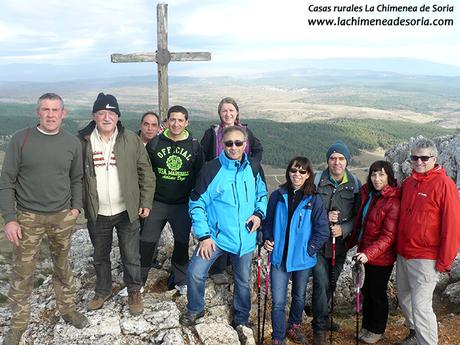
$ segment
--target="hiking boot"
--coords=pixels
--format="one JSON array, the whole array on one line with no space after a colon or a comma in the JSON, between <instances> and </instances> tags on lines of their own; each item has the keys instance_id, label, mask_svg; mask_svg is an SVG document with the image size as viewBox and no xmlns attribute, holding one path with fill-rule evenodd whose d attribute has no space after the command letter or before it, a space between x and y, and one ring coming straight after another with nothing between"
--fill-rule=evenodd
<instances>
[{"instance_id":1,"label":"hiking boot","mask_svg":"<svg viewBox=\"0 0 460 345\"><path fill-rule=\"evenodd\" d=\"M162 265L157 259L153 259L151 266L153 268L157 269L161 269L162 267Z\"/></svg>"},{"instance_id":2,"label":"hiking boot","mask_svg":"<svg viewBox=\"0 0 460 345\"><path fill-rule=\"evenodd\" d=\"M394 343L396 344L394 345L417 345L417 340L416 333L414 329L410 329L410 331L408 335L402 341Z\"/></svg>"},{"instance_id":3,"label":"hiking boot","mask_svg":"<svg viewBox=\"0 0 460 345\"><path fill-rule=\"evenodd\" d=\"M289 340L290 340L295 343L301 344L305 344L306 343L306 339L305 335L301 332L300 328L300 324L293 324L287 329L286 336Z\"/></svg>"},{"instance_id":4,"label":"hiking boot","mask_svg":"<svg viewBox=\"0 0 460 345\"><path fill-rule=\"evenodd\" d=\"M191 326L195 325L197 319L202 318L205 314L204 310L196 314L192 314L187 311L187 312L181 315L179 321L182 326Z\"/></svg>"},{"instance_id":5,"label":"hiking boot","mask_svg":"<svg viewBox=\"0 0 460 345\"><path fill-rule=\"evenodd\" d=\"M128 294L127 287L125 287L117 293L121 297L128 297ZM142 295L144 291L144 287L141 287L140 292Z\"/></svg>"},{"instance_id":6,"label":"hiking boot","mask_svg":"<svg viewBox=\"0 0 460 345\"><path fill-rule=\"evenodd\" d=\"M236 330L238 326L239 327L242 326L242 327L253 328L254 324L250 321L249 321L246 323L236 323L234 319L233 319L230 324L230 326Z\"/></svg>"},{"instance_id":7,"label":"hiking boot","mask_svg":"<svg viewBox=\"0 0 460 345\"><path fill-rule=\"evenodd\" d=\"M105 301L109 299L110 295L104 296L97 294L93 297L93 299L88 303L87 307L89 311L91 311L101 309L104 304Z\"/></svg>"},{"instance_id":8,"label":"hiking boot","mask_svg":"<svg viewBox=\"0 0 460 345\"><path fill-rule=\"evenodd\" d=\"M18 329L10 329L6 334L4 337L3 341L3 345L18 345L25 330L26 329L20 328Z\"/></svg>"},{"instance_id":9,"label":"hiking boot","mask_svg":"<svg viewBox=\"0 0 460 345\"><path fill-rule=\"evenodd\" d=\"M89 323L88 319L84 315L79 312L75 310L73 311L68 313L61 316L63 320L72 325L78 329L82 329L86 327Z\"/></svg>"},{"instance_id":10,"label":"hiking boot","mask_svg":"<svg viewBox=\"0 0 460 345\"><path fill-rule=\"evenodd\" d=\"M358 339L362 339L363 335L364 337L368 332L365 328L361 328L361 329L358 334Z\"/></svg>"},{"instance_id":11,"label":"hiking boot","mask_svg":"<svg viewBox=\"0 0 460 345\"><path fill-rule=\"evenodd\" d=\"M137 316L143 313L143 300L141 295L140 290L134 290L130 292L128 292L128 301L129 311L132 316Z\"/></svg>"},{"instance_id":12,"label":"hiking boot","mask_svg":"<svg viewBox=\"0 0 460 345\"><path fill-rule=\"evenodd\" d=\"M372 331L367 331L367 334L364 334L361 338L362 341L369 344L373 344L377 342L382 339L384 335L371 332Z\"/></svg>"},{"instance_id":13,"label":"hiking boot","mask_svg":"<svg viewBox=\"0 0 460 345\"><path fill-rule=\"evenodd\" d=\"M187 285L185 284L181 285L175 285L175 289L179 292L180 295L187 295Z\"/></svg>"},{"instance_id":14,"label":"hiking boot","mask_svg":"<svg viewBox=\"0 0 460 345\"><path fill-rule=\"evenodd\" d=\"M211 278L215 284L220 285L228 284L229 282L229 281L228 277L226 273L219 273L211 275Z\"/></svg>"},{"instance_id":15,"label":"hiking boot","mask_svg":"<svg viewBox=\"0 0 460 345\"><path fill-rule=\"evenodd\" d=\"M313 335L313 345L328 345L327 336L329 332L325 331L321 331L315 332L314 330Z\"/></svg>"}]
</instances>

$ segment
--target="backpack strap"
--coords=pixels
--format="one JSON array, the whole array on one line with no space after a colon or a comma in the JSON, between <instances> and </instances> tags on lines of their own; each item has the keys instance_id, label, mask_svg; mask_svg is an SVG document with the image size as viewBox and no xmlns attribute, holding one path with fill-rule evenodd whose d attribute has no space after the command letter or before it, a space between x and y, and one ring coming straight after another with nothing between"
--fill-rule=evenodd
<instances>
[{"instance_id":1,"label":"backpack strap","mask_svg":"<svg viewBox=\"0 0 460 345\"><path fill-rule=\"evenodd\" d=\"M30 132L30 128L29 126L26 130L24 135L23 138L21 146L21 154L23 149L23 148L29 136Z\"/></svg>"},{"instance_id":2,"label":"backpack strap","mask_svg":"<svg viewBox=\"0 0 460 345\"><path fill-rule=\"evenodd\" d=\"M357 175L352 174L354 181L355 186L354 193L355 194L359 193L360 191L360 183L357 177L355 176Z\"/></svg>"},{"instance_id":3,"label":"backpack strap","mask_svg":"<svg viewBox=\"0 0 460 345\"><path fill-rule=\"evenodd\" d=\"M314 183L316 187L317 190L317 187L318 189L319 183L321 179L322 172L317 172L315 175L314 179Z\"/></svg>"}]
</instances>

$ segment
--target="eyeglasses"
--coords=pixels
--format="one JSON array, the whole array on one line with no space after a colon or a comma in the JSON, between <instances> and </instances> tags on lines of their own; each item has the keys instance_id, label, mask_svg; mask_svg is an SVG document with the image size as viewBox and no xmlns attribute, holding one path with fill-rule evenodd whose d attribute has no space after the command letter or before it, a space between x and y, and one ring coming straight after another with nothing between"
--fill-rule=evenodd
<instances>
[{"instance_id":1,"label":"eyeglasses","mask_svg":"<svg viewBox=\"0 0 460 345\"><path fill-rule=\"evenodd\" d=\"M422 162L426 162L431 158L435 156L421 156L411 155L410 158L411 161L416 162L420 159Z\"/></svg>"},{"instance_id":2,"label":"eyeglasses","mask_svg":"<svg viewBox=\"0 0 460 345\"><path fill-rule=\"evenodd\" d=\"M298 169L293 168L289 169L289 172L293 174L296 174L294 173L298 172L302 175L303 175L307 174L307 170L299 169Z\"/></svg>"},{"instance_id":3,"label":"eyeglasses","mask_svg":"<svg viewBox=\"0 0 460 345\"><path fill-rule=\"evenodd\" d=\"M235 140L236 141L229 140L227 141L225 141L224 144L226 147L232 147L234 145L238 147L244 146L242 145L246 142L245 141Z\"/></svg>"}]
</instances>

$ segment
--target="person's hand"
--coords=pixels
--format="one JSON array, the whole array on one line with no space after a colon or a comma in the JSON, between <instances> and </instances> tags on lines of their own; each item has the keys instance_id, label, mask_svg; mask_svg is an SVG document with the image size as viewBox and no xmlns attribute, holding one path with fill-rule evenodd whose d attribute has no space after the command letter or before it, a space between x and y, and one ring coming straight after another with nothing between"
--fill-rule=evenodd
<instances>
[{"instance_id":1,"label":"person's hand","mask_svg":"<svg viewBox=\"0 0 460 345\"><path fill-rule=\"evenodd\" d=\"M330 231L331 229L331 236L333 237L337 237L341 236L343 232L342 233L342 229L340 225L333 225L335 226L331 226Z\"/></svg>"},{"instance_id":2,"label":"person's hand","mask_svg":"<svg viewBox=\"0 0 460 345\"><path fill-rule=\"evenodd\" d=\"M368 262L368 260L367 256L363 253L358 253L353 257L357 260L356 261L360 262L364 264Z\"/></svg>"},{"instance_id":3,"label":"person's hand","mask_svg":"<svg viewBox=\"0 0 460 345\"><path fill-rule=\"evenodd\" d=\"M196 254L198 257L198 255L202 257L203 259L208 260L211 258L212 254L216 249L216 246L214 242L211 238L209 238L199 242L198 247Z\"/></svg>"},{"instance_id":4,"label":"person's hand","mask_svg":"<svg viewBox=\"0 0 460 345\"><path fill-rule=\"evenodd\" d=\"M328 221L331 223L338 223L339 221L339 217L340 211L336 211L338 210L334 211L329 211L328 214Z\"/></svg>"},{"instance_id":5,"label":"person's hand","mask_svg":"<svg viewBox=\"0 0 460 345\"><path fill-rule=\"evenodd\" d=\"M268 251L270 254L273 251L274 247L274 241L272 241L266 240L264 243L264 249Z\"/></svg>"},{"instance_id":6,"label":"person's hand","mask_svg":"<svg viewBox=\"0 0 460 345\"><path fill-rule=\"evenodd\" d=\"M22 238L22 233L21 228L18 222L16 221L11 221L6 224L5 224L4 228L5 234L7 239L16 246L19 246L19 242Z\"/></svg>"},{"instance_id":7,"label":"person's hand","mask_svg":"<svg viewBox=\"0 0 460 345\"><path fill-rule=\"evenodd\" d=\"M79 216L80 213L78 209L71 209L70 212L75 219Z\"/></svg>"},{"instance_id":8,"label":"person's hand","mask_svg":"<svg viewBox=\"0 0 460 345\"><path fill-rule=\"evenodd\" d=\"M150 209L148 208L139 208L139 210L138 215L142 218L147 218L149 215Z\"/></svg>"},{"instance_id":9,"label":"person's hand","mask_svg":"<svg viewBox=\"0 0 460 345\"><path fill-rule=\"evenodd\" d=\"M252 227L247 229L251 233L252 233L257 230L260 226L261 222L261 219L257 216L253 215L249 217L246 222L247 226L252 222Z\"/></svg>"}]
</instances>

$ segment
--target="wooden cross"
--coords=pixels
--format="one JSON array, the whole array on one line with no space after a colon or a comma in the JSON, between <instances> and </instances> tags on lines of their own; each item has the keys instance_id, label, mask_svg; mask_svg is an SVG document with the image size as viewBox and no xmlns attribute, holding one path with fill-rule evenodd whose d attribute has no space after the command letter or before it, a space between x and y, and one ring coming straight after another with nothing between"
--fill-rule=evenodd
<instances>
[{"instance_id":1,"label":"wooden cross","mask_svg":"<svg viewBox=\"0 0 460 345\"><path fill-rule=\"evenodd\" d=\"M111 63L117 63L140 62L156 62L158 71L158 89L159 109L160 115L162 119L166 118L169 106L168 95L168 65L170 61L207 61L211 60L211 53L207 52L169 52L168 47L167 13L167 3L159 3L157 6L157 51L153 53L113 54L111 54Z\"/></svg>"}]
</instances>

